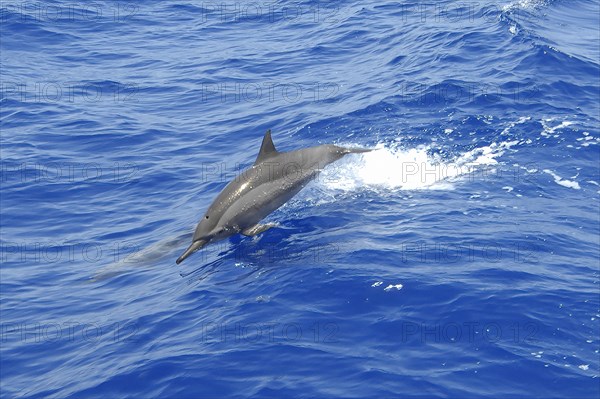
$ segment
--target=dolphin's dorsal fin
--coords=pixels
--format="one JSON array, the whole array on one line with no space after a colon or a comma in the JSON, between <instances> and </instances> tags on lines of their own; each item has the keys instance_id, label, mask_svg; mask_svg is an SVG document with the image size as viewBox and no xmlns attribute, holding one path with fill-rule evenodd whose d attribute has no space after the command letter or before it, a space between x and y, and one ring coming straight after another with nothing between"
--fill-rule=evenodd
<instances>
[{"instance_id":1,"label":"dolphin's dorsal fin","mask_svg":"<svg viewBox=\"0 0 600 399\"><path fill-rule=\"evenodd\" d=\"M264 136L260 150L256 160L254 164L258 164L262 162L266 159L278 153L273 143L271 136L271 130L269 129Z\"/></svg>"}]
</instances>

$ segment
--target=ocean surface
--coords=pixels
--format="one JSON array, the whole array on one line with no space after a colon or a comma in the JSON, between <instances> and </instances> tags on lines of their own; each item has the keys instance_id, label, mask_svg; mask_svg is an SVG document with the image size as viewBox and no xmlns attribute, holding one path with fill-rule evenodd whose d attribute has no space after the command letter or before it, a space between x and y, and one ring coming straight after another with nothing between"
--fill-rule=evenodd
<instances>
[{"instance_id":1,"label":"ocean surface","mask_svg":"<svg viewBox=\"0 0 600 399\"><path fill-rule=\"evenodd\" d=\"M600 3L596 0L437 2L346 1L212 2L177 1L1 2L1 150L0 389L2 398L221 398L225 397L598 398L600 394L600 170ZM374 152L348 156L324 169L317 179L265 220L278 226L254 238L238 236L210 245L177 266L174 261L189 246L196 223L223 187L254 162L265 130L272 129L275 145L281 152L326 143L373 148Z\"/></svg>"}]
</instances>

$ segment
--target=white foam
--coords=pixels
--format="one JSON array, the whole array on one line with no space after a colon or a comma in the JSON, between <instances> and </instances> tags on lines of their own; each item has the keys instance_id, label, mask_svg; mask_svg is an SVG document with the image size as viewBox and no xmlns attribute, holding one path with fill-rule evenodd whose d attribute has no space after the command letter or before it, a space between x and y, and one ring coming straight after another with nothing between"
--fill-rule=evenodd
<instances>
[{"instance_id":1,"label":"white foam","mask_svg":"<svg viewBox=\"0 0 600 399\"><path fill-rule=\"evenodd\" d=\"M403 285L401 284L397 284L393 285L391 284L384 288L384 291L389 291L393 289L399 290L403 288Z\"/></svg>"},{"instance_id":2,"label":"white foam","mask_svg":"<svg viewBox=\"0 0 600 399\"><path fill-rule=\"evenodd\" d=\"M554 178L555 183L556 183L562 186L579 190L580 186L578 182L565 179L563 179L558 175L552 171L548 169L544 169L544 172L550 175Z\"/></svg>"},{"instance_id":3,"label":"white foam","mask_svg":"<svg viewBox=\"0 0 600 399\"><path fill-rule=\"evenodd\" d=\"M504 12L507 12L519 9L529 10L536 9L543 6L547 4L547 0L517 0L503 6L502 8Z\"/></svg>"},{"instance_id":4,"label":"white foam","mask_svg":"<svg viewBox=\"0 0 600 399\"><path fill-rule=\"evenodd\" d=\"M596 145L600 144L600 138L598 137L591 136L589 132L585 131L587 132L583 132L583 137L577 138L576 141L581 142L581 147L586 147L590 146L591 145ZM580 147L576 147L579 149Z\"/></svg>"},{"instance_id":5,"label":"white foam","mask_svg":"<svg viewBox=\"0 0 600 399\"><path fill-rule=\"evenodd\" d=\"M549 126L547 122L550 122L554 119L547 119L541 121L543 128L542 132L539 134L546 137L553 136L553 134L556 138L555 132L560 129L570 126L574 124L574 122L568 121L563 121L559 124L553 127Z\"/></svg>"},{"instance_id":6,"label":"white foam","mask_svg":"<svg viewBox=\"0 0 600 399\"><path fill-rule=\"evenodd\" d=\"M501 135L507 135L513 127L519 124L521 124L530 120L531 120L531 117L520 117L517 121L509 123L506 128L505 127L501 133Z\"/></svg>"},{"instance_id":7,"label":"white foam","mask_svg":"<svg viewBox=\"0 0 600 399\"><path fill-rule=\"evenodd\" d=\"M453 189L453 184L459 177L473 173L486 166L497 164L496 158L500 157L506 150L518 143L518 141L508 141L510 142L493 143L488 146L479 147L448 160L443 159L431 151L430 147L424 146L408 149L387 147L382 144L377 145L375 150L364 154L347 157L344 161L326 168L316 181L322 189L328 190L355 191L360 189L413 190L428 190Z\"/></svg>"}]
</instances>

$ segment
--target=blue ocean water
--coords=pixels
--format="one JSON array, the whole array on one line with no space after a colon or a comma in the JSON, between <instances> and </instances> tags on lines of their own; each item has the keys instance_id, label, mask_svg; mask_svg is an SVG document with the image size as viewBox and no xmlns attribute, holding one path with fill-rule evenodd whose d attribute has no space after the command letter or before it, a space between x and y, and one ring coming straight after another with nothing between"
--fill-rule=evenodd
<instances>
[{"instance_id":1,"label":"blue ocean water","mask_svg":"<svg viewBox=\"0 0 600 399\"><path fill-rule=\"evenodd\" d=\"M599 146L600 142L600 12L597 0L498 2L236 2L8 1L1 4L1 152L0 387L2 397L380 397L597 398L600 394ZM318 179L267 219L279 225L256 238L235 237L208 247L177 266L175 260L189 244L196 222L224 186L254 161L265 130L271 129L279 151L328 143L375 148L370 154L352 155L325 169Z\"/></svg>"}]
</instances>

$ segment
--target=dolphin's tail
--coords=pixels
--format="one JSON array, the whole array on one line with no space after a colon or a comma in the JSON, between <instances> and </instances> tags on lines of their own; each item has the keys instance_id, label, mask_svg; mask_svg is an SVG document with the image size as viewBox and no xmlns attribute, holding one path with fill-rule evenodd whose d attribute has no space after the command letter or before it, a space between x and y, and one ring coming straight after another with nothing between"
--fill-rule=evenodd
<instances>
[{"instance_id":1,"label":"dolphin's tail","mask_svg":"<svg viewBox=\"0 0 600 399\"><path fill-rule=\"evenodd\" d=\"M176 264L179 264L197 250L203 247L207 242L208 241L204 240L200 239L201 240L194 241L182 255L176 260Z\"/></svg>"}]
</instances>

